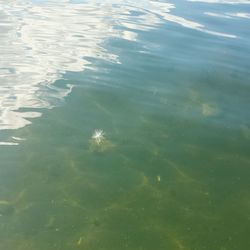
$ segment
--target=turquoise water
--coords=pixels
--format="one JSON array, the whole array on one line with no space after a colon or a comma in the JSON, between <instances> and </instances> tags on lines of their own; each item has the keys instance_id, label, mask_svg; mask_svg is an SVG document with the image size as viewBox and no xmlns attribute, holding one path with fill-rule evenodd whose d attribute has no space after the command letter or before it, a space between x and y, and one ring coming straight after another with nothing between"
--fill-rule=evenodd
<instances>
[{"instance_id":1,"label":"turquoise water","mask_svg":"<svg viewBox=\"0 0 250 250\"><path fill-rule=\"evenodd\" d=\"M0 236L0 249L33 250L55 249L116 250L120 249L139 250L250 250L250 229L250 114L249 110L250 90L250 2L246 0L182 1L171 2L142 0L138 4L131 1L27 1L0 1Z\"/></svg>"}]
</instances>

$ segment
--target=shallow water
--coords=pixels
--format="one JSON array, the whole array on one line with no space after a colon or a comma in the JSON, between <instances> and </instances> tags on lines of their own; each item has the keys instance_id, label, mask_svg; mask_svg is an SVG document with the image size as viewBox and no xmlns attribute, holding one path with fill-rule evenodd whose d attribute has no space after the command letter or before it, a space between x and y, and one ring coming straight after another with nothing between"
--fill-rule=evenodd
<instances>
[{"instance_id":1,"label":"shallow water","mask_svg":"<svg viewBox=\"0 0 250 250\"><path fill-rule=\"evenodd\" d=\"M0 245L0 250L12 249L23 250L65 249L110 250L124 249L139 250L155 249L186 250L250 250L250 230L250 115L249 111L250 79L250 2L246 0L197 0L169 2L144 0L137 3L130 1L77 1L29 0L0 1ZM92 137L96 130L102 130L104 134L99 141Z\"/></svg>"}]
</instances>

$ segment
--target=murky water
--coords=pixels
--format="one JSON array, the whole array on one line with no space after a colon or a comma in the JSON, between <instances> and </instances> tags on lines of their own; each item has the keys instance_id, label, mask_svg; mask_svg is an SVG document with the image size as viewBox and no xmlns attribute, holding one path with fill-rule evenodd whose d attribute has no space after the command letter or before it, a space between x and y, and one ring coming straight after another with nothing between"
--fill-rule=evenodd
<instances>
[{"instance_id":1,"label":"murky water","mask_svg":"<svg viewBox=\"0 0 250 250\"><path fill-rule=\"evenodd\" d=\"M133 250L250 250L250 230L250 113L249 109L250 91L250 2L246 0L222 0L138 1L79 1L29 0L0 1L0 214L0 250L12 249L23 250L65 249L108 250L128 249Z\"/></svg>"}]
</instances>

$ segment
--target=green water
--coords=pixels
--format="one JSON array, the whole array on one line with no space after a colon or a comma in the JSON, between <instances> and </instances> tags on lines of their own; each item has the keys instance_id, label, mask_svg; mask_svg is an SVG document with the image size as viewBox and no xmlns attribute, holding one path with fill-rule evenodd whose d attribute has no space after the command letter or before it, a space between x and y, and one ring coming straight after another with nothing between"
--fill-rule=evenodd
<instances>
[{"instance_id":1,"label":"green water","mask_svg":"<svg viewBox=\"0 0 250 250\"><path fill-rule=\"evenodd\" d=\"M87 57L89 67L83 71L67 70L52 84L53 88L38 85L42 93L37 100L51 101L54 105L48 108L25 105L19 107L17 112L41 112L41 117L26 119L32 123L14 130L7 129L0 131L2 141L12 142L16 138L24 138L16 141L18 145L0 145L0 250L48 250L52 249L65 250L77 249L94 250L204 250L250 250L250 159L249 68L249 31L245 30L249 20L242 19L230 20L236 26L231 31L227 19L216 19L218 23L214 24L198 14L211 9L220 10L224 8L226 13L239 7L246 12L248 5L228 5L182 2L176 3L176 14L185 15L185 5L194 6L194 17L213 28L220 23L221 31L234 34L237 38L223 37L188 28L166 21L149 30L137 29L138 40L133 41L118 37L106 38L101 44L106 50L119 57L119 63L92 56ZM53 91L64 90L70 85L74 86L68 95L59 98ZM91 137L98 128L105 133L100 142ZM116 30L126 29L117 24ZM131 12L131 19L139 13Z\"/></svg>"}]
</instances>

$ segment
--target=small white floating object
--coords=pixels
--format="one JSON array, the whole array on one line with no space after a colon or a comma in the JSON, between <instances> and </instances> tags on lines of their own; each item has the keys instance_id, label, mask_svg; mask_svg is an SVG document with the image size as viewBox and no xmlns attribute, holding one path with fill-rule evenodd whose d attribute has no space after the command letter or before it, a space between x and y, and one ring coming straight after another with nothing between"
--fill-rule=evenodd
<instances>
[{"instance_id":1,"label":"small white floating object","mask_svg":"<svg viewBox=\"0 0 250 250\"><path fill-rule=\"evenodd\" d=\"M97 130L99 129L95 130L92 136L92 140L93 138L98 145L99 145L104 138L104 134L106 134L102 131L104 130Z\"/></svg>"}]
</instances>

